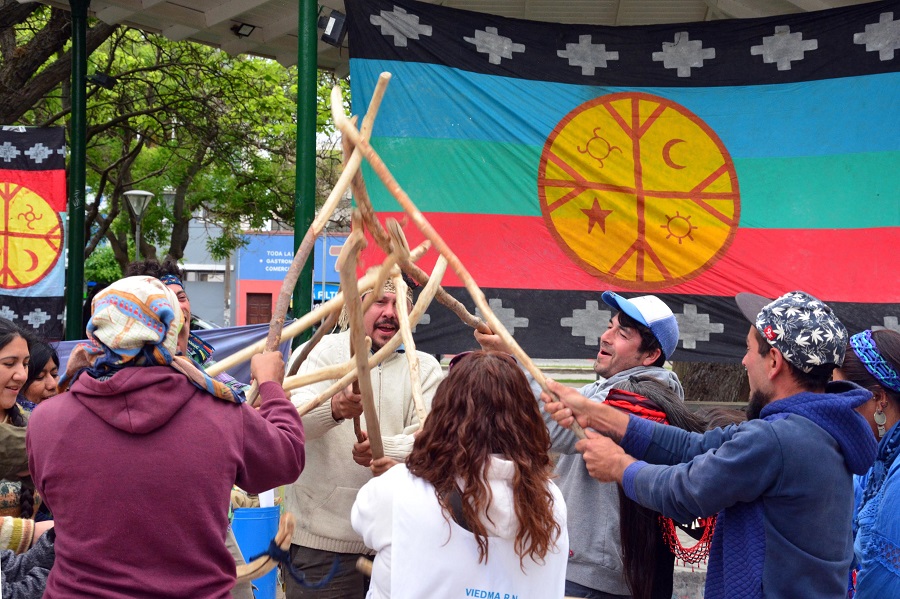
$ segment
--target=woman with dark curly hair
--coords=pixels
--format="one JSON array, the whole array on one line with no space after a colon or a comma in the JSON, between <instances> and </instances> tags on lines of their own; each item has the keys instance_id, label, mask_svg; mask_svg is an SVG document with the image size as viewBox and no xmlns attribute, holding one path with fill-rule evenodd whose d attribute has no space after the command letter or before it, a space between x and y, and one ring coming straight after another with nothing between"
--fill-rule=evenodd
<instances>
[{"instance_id":1,"label":"woman with dark curly hair","mask_svg":"<svg viewBox=\"0 0 900 599\"><path fill-rule=\"evenodd\" d=\"M399 465L367 483L360 491L352 512L352 525L369 547L377 551L368 598L427 596L431 598L477 596L562 597L568 553L565 506L560 492L551 479L552 465L548 455L551 440L525 376L510 356L497 352L476 351L451 364L447 378L438 387L430 413L405 465Z\"/></svg>"}]
</instances>

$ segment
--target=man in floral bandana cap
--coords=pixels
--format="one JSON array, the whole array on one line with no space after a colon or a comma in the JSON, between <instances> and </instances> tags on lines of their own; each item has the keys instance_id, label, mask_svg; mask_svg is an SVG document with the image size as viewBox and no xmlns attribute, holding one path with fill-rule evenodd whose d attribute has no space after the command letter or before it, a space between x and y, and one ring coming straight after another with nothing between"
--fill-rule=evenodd
<instances>
[{"instance_id":1,"label":"man in floral bandana cap","mask_svg":"<svg viewBox=\"0 0 900 599\"><path fill-rule=\"evenodd\" d=\"M853 409L871 398L869 391L847 382L829 382L833 368L842 364L848 333L829 307L807 293L796 290L773 301L754 294L740 294L735 301L750 323L744 365L748 374L751 396L748 421L699 435L630 416L603 404L589 403L562 385L550 385L562 401L548 401L547 409L562 426L570 425L574 416L587 431L588 439L578 442L590 475L602 482L619 482L631 500L681 522L719 514L710 554L705 594L706 599L780 597L845 598L848 572L853 555L851 526L853 503L852 473L864 473L875 459L875 442L864 418Z\"/></svg>"},{"instance_id":2,"label":"man in floral bandana cap","mask_svg":"<svg viewBox=\"0 0 900 599\"><path fill-rule=\"evenodd\" d=\"M774 301L754 294L744 293L737 296L736 301L744 316L753 324L748 337L748 354L742 362L747 369L751 392L748 413L748 419L758 418L764 407L773 400L774 388L766 376L754 376L766 362L765 358L774 350L787 364L791 379L811 390L821 390L831 378L832 371L843 363L848 335L846 328L834 315L830 307L814 297L802 291L795 291L786 294ZM750 355L749 348L753 344L761 360Z\"/></svg>"}]
</instances>

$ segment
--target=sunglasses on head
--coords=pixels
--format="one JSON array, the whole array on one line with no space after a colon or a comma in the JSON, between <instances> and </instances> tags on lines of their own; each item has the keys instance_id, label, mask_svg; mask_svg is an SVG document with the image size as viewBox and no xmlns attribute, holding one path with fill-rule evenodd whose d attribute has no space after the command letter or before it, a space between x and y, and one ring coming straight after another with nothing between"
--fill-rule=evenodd
<instances>
[{"instance_id":1,"label":"sunglasses on head","mask_svg":"<svg viewBox=\"0 0 900 599\"><path fill-rule=\"evenodd\" d=\"M448 363L448 372L457 364L465 358L473 353L474 349L469 351L465 351L455 355Z\"/></svg>"}]
</instances>

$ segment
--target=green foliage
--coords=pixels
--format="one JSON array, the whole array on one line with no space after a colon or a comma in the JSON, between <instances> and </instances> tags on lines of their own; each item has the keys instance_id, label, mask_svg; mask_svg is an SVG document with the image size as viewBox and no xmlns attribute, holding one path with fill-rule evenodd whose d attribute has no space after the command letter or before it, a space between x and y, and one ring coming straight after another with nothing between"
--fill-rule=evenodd
<instances>
[{"instance_id":1,"label":"green foliage","mask_svg":"<svg viewBox=\"0 0 900 599\"><path fill-rule=\"evenodd\" d=\"M236 230L223 230L222 234L217 237L210 237L206 244L207 250L212 258L219 261L223 260L234 253L238 249L247 245L247 239Z\"/></svg>"},{"instance_id":2,"label":"green foliage","mask_svg":"<svg viewBox=\"0 0 900 599\"><path fill-rule=\"evenodd\" d=\"M112 90L88 84L87 184L93 191L87 206L86 231L88 235L86 256L108 244L103 259L112 254L121 266L128 261L136 223L121 193L130 189L141 189L156 193L142 220L141 257L164 257L156 252L181 258L188 239L188 221L201 210L224 229L224 235L208 243L213 256L221 259L241 245L240 230L263 227L271 220L293 225L295 193L297 70L263 58L229 55L219 50L190 42L172 42L161 36L121 26L89 56L88 74L106 73L118 81ZM349 84L321 71L318 77L317 127L320 133L317 205L322 204L340 172L340 151L334 140L329 97L333 84L342 85L345 107L349 109ZM69 119L67 81L32 105L20 120L26 125L66 125ZM19 47L50 22L49 9L36 10L14 35ZM160 200L164 189L175 189L174 202L170 207Z\"/></svg>"},{"instance_id":3,"label":"green foliage","mask_svg":"<svg viewBox=\"0 0 900 599\"><path fill-rule=\"evenodd\" d=\"M100 246L86 259L84 273L85 281L91 281L100 284L109 284L121 278L123 274L122 270L118 263L111 247L107 243Z\"/></svg>"}]
</instances>

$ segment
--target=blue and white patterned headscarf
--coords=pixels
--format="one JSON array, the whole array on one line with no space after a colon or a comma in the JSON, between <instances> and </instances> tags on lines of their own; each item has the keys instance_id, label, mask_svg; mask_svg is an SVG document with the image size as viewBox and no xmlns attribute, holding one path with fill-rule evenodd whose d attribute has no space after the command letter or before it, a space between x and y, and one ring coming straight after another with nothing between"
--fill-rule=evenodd
<instances>
[{"instance_id":1,"label":"blue and white patterned headscarf","mask_svg":"<svg viewBox=\"0 0 900 599\"><path fill-rule=\"evenodd\" d=\"M851 337L850 344L854 352L866 369L882 386L895 392L900 392L900 371L885 359L879 351L873 338L871 330L865 330Z\"/></svg>"},{"instance_id":2,"label":"blue and white patterned headscarf","mask_svg":"<svg viewBox=\"0 0 900 599\"><path fill-rule=\"evenodd\" d=\"M93 300L91 317L87 327L88 342L77 345L68 359L66 374L60 380L60 389L65 390L82 371L95 378L110 375L125 367L167 365L186 375L194 385L220 399L237 403L245 402L243 394L211 378L190 359L176 355L178 335L184 323L184 316L175 293L159 280L148 276L122 278L100 292Z\"/></svg>"}]
</instances>

